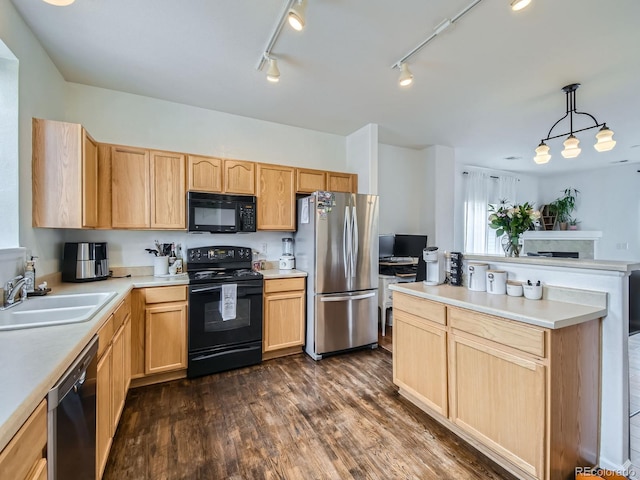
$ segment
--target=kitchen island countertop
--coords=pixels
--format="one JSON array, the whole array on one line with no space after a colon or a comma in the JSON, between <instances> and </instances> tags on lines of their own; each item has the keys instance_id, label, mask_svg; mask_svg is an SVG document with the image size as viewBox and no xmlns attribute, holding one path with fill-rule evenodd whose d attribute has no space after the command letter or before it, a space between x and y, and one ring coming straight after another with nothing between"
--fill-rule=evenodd
<instances>
[{"instance_id":1,"label":"kitchen island countertop","mask_svg":"<svg viewBox=\"0 0 640 480\"><path fill-rule=\"evenodd\" d=\"M416 283L404 283L392 284L389 288L394 291L479 312L546 328L555 329L566 327L607 316L607 309L604 305L596 306L547 299L531 300L524 297L518 297L490 294L486 292L472 291L464 287L456 287L448 285L426 286L421 282ZM593 292L591 296L600 297L606 306L606 295L601 292Z\"/></svg>"}]
</instances>

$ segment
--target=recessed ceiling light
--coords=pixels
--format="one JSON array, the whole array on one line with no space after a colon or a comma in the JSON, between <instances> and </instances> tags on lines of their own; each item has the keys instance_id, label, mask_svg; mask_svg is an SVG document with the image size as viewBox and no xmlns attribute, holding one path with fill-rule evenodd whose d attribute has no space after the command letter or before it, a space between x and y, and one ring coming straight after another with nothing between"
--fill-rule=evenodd
<instances>
[{"instance_id":1,"label":"recessed ceiling light","mask_svg":"<svg viewBox=\"0 0 640 480\"><path fill-rule=\"evenodd\" d=\"M57 6L67 6L73 3L74 3L75 0L43 0L47 3Z\"/></svg>"},{"instance_id":2,"label":"recessed ceiling light","mask_svg":"<svg viewBox=\"0 0 640 480\"><path fill-rule=\"evenodd\" d=\"M510 5L513 11L518 11L523 9L529 5L531 1L532 0L513 0Z\"/></svg>"}]
</instances>

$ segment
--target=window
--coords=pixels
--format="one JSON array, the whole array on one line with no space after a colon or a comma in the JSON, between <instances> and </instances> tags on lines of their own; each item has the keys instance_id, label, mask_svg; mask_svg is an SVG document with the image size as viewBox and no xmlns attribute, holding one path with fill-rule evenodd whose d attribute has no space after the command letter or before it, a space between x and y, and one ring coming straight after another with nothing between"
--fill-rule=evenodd
<instances>
[{"instance_id":1,"label":"window","mask_svg":"<svg viewBox=\"0 0 640 480\"><path fill-rule=\"evenodd\" d=\"M508 176L497 176L478 171L465 172L464 187L464 251L468 253L483 254L499 254L503 253L499 238L496 237L495 230L489 228L488 224L489 210L489 205L496 205L502 200L515 202L517 178Z\"/></svg>"}]
</instances>

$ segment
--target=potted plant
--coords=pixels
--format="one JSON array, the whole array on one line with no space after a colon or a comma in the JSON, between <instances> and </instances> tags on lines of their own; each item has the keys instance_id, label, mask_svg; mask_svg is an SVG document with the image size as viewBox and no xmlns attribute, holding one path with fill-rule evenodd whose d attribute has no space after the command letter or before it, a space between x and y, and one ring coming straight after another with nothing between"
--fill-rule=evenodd
<instances>
[{"instance_id":1,"label":"potted plant","mask_svg":"<svg viewBox=\"0 0 640 480\"><path fill-rule=\"evenodd\" d=\"M569 230L576 230L578 229L578 225L580 222L578 219L572 218L569 220L569 224L568 226Z\"/></svg>"},{"instance_id":2,"label":"potted plant","mask_svg":"<svg viewBox=\"0 0 640 480\"><path fill-rule=\"evenodd\" d=\"M564 196L558 198L549 204L549 211L556 216L556 222L559 224L560 230L567 230L567 225L571 218L571 214L575 208L577 197L579 191L574 188L568 188L564 190Z\"/></svg>"},{"instance_id":3,"label":"potted plant","mask_svg":"<svg viewBox=\"0 0 640 480\"><path fill-rule=\"evenodd\" d=\"M512 205L505 200L501 200L498 206L489 204L489 210L491 213L489 217L489 227L496 230L496 236L501 238L501 243L506 256L518 257L520 252L520 237L522 233L533 228L535 223L539 220L541 215L539 211L535 210L532 205L527 202L520 205Z\"/></svg>"}]
</instances>

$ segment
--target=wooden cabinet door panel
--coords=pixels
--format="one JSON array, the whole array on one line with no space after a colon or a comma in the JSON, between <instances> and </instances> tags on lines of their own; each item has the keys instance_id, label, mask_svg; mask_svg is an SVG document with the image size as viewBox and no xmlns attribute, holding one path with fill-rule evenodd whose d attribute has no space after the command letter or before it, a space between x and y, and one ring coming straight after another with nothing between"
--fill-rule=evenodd
<instances>
[{"instance_id":1,"label":"wooden cabinet door panel","mask_svg":"<svg viewBox=\"0 0 640 480\"><path fill-rule=\"evenodd\" d=\"M193 155L188 155L188 191L194 191L218 193L222 192L223 164L223 160L218 158Z\"/></svg>"},{"instance_id":2,"label":"wooden cabinet door panel","mask_svg":"<svg viewBox=\"0 0 640 480\"><path fill-rule=\"evenodd\" d=\"M483 343L453 334L450 343L450 419L457 425L476 437L526 472L537 478L544 478L544 457L546 382L545 367L531 360L515 356Z\"/></svg>"},{"instance_id":3,"label":"wooden cabinet door panel","mask_svg":"<svg viewBox=\"0 0 640 480\"><path fill-rule=\"evenodd\" d=\"M151 151L150 156L151 210L151 229L186 229L186 189L185 178L186 162L185 155L165 152Z\"/></svg>"},{"instance_id":4,"label":"wooden cabinet door panel","mask_svg":"<svg viewBox=\"0 0 640 480\"><path fill-rule=\"evenodd\" d=\"M141 229L150 228L150 173L149 151L122 147L112 147L111 161L112 165L112 228Z\"/></svg>"},{"instance_id":5,"label":"wooden cabinet door panel","mask_svg":"<svg viewBox=\"0 0 640 480\"><path fill-rule=\"evenodd\" d=\"M47 401L43 400L5 447L0 453L0 478L5 479L25 479L35 469L37 464L43 459L43 454L47 441Z\"/></svg>"},{"instance_id":6,"label":"wooden cabinet door panel","mask_svg":"<svg viewBox=\"0 0 640 480\"><path fill-rule=\"evenodd\" d=\"M393 379L394 383L407 391L431 408L443 416L447 416L447 352L446 331L427 321L398 310L394 315L393 350Z\"/></svg>"},{"instance_id":7,"label":"wooden cabinet door panel","mask_svg":"<svg viewBox=\"0 0 640 480\"><path fill-rule=\"evenodd\" d=\"M82 226L94 228L99 226L99 175L98 152L98 145L88 134L86 130L82 129L83 162L82 195L82 203L83 219Z\"/></svg>"},{"instance_id":8,"label":"wooden cabinet door panel","mask_svg":"<svg viewBox=\"0 0 640 480\"><path fill-rule=\"evenodd\" d=\"M326 178L327 175L325 171L308 169L296 168L296 193L311 193L317 191L325 191L327 183Z\"/></svg>"},{"instance_id":9,"label":"wooden cabinet door panel","mask_svg":"<svg viewBox=\"0 0 640 480\"><path fill-rule=\"evenodd\" d=\"M255 195L255 165L253 162L234 160L230 160L224 159L224 189L225 193L241 194L250 195Z\"/></svg>"},{"instance_id":10,"label":"wooden cabinet door panel","mask_svg":"<svg viewBox=\"0 0 640 480\"><path fill-rule=\"evenodd\" d=\"M293 168L274 165L259 164L257 168L258 179L257 206L258 213L257 230L280 230L291 231L295 230L295 203L294 172Z\"/></svg>"},{"instance_id":11,"label":"wooden cabinet door panel","mask_svg":"<svg viewBox=\"0 0 640 480\"><path fill-rule=\"evenodd\" d=\"M111 444L113 432L112 413L112 394L111 390L112 374L112 347L110 344L98 362L97 367L96 392L96 478L101 478L103 472L105 467Z\"/></svg>"},{"instance_id":12,"label":"wooden cabinet door panel","mask_svg":"<svg viewBox=\"0 0 640 480\"><path fill-rule=\"evenodd\" d=\"M283 293L271 294L264 297L264 329L263 350L264 352L302 345L304 342L305 297L304 292L292 292L290 293Z\"/></svg>"},{"instance_id":13,"label":"wooden cabinet door panel","mask_svg":"<svg viewBox=\"0 0 640 480\"><path fill-rule=\"evenodd\" d=\"M146 307L145 324L146 329L145 354L145 374L151 374L183 369L187 367L187 306L183 303Z\"/></svg>"},{"instance_id":14,"label":"wooden cabinet door panel","mask_svg":"<svg viewBox=\"0 0 640 480\"><path fill-rule=\"evenodd\" d=\"M327 191L337 192L357 193L357 175L353 174L334 172L327 172Z\"/></svg>"},{"instance_id":15,"label":"wooden cabinet door panel","mask_svg":"<svg viewBox=\"0 0 640 480\"><path fill-rule=\"evenodd\" d=\"M113 339L112 350L112 431L115 432L124 406L126 392L125 387L126 382L124 365L125 361L125 341L124 324L116 333Z\"/></svg>"},{"instance_id":16,"label":"wooden cabinet door panel","mask_svg":"<svg viewBox=\"0 0 640 480\"><path fill-rule=\"evenodd\" d=\"M129 389L131 381L132 375L131 359L132 345L132 332L131 315L129 315L125 321L124 326L124 372L125 386L124 393L125 399Z\"/></svg>"}]
</instances>

